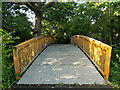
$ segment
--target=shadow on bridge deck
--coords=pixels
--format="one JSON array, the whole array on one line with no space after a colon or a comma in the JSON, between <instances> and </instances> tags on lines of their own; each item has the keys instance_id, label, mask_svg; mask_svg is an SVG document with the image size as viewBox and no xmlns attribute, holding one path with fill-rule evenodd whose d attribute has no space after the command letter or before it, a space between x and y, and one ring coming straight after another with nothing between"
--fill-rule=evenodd
<instances>
[{"instance_id":1,"label":"shadow on bridge deck","mask_svg":"<svg viewBox=\"0 0 120 90\"><path fill-rule=\"evenodd\" d=\"M19 81L18 80L17 84L57 84L61 83L66 84L72 84L76 83L81 84L92 84L96 83L105 84L105 80L103 78L94 66L83 52L76 46L72 44L53 44L49 46L36 58L36 59L28 69L23 75Z\"/></svg>"}]
</instances>

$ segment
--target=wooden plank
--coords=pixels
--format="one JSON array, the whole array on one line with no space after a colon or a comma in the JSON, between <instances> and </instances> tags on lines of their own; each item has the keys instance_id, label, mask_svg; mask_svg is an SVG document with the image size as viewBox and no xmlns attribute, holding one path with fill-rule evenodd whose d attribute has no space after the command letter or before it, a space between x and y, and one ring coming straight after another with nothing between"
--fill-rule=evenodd
<instances>
[{"instance_id":1,"label":"wooden plank","mask_svg":"<svg viewBox=\"0 0 120 90\"><path fill-rule=\"evenodd\" d=\"M110 62L111 54L112 47L110 47L106 52L105 62L104 71L105 75L104 73L104 78L107 82L108 81L109 75Z\"/></svg>"},{"instance_id":2,"label":"wooden plank","mask_svg":"<svg viewBox=\"0 0 120 90\"><path fill-rule=\"evenodd\" d=\"M13 48L13 52L14 64L15 69L16 79L19 80L20 76L20 70L19 61L18 50L14 49Z\"/></svg>"},{"instance_id":3,"label":"wooden plank","mask_svg":"<svg viewBox=\"0 0 120 90\"><path fill-rule=\"evenodd\" d=\"M19 49L20 49L26 46L34 41L35 41L35 38L33 38L31 39L26 41L15 46L13 47ZM47 37L51 37L47 35L42 37L38 37L36 40L38 40L43 38L44 37L44 38Z\"/></svg>"},{"instance_id":4,"label":"wooden plank","mask_svg":"<svg viewBox=\"0 0 120 90\"><path fill-rule=\"evenodd\" d=\"M94 42L96 41L93 40L89 43L91 43L90 52L90 56L93 60L94 58L94 50L95 46Z\"/></svg>"},{"instance_id":5,"label":"wooden plank","mask_svg":"<svg viewBox=\"0 0 120 90\"><path fill-rule=\"evenodd\" d=\"M101 63L102 63L101 69L104 71L105 59L105 55L106 51L104 49L102 52L101 61L102 59Z\"/></svg>"},{"instance_id":6,"label":"wooden plank","mask_svg":"<svg viewBox=\"0 0 120 90\"><path fill-rule=\"evenodd\" d=\"M26 41L15 46L13 48L21 49L22 48L33 42L35 39L36 38L32 38L32 39Z\"/></svg>"}]
</instances>

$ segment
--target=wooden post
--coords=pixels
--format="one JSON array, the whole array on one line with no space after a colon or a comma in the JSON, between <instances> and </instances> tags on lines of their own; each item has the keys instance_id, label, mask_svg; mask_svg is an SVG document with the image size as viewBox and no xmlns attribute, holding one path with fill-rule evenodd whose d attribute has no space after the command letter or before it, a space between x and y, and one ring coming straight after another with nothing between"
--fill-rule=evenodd
<instances>
[{"instance_id":1,"label":"wooden post","mask_svg":"<svg viewBox=\"0 0 120 90\"><path fill-rule=\"evenodd\" d=\"M14 65L15 69L15 74L17 75L16 78L18 81L20 78L20 71L19 58L18 51L15 47L13 50Z\"/></svg>"},{"instance_id":2,"label":"wooden post","mask_svg":"<svg viewBox=\"0 0 120 90\"><path fill-rule=\"evenodd\" d=\"M109 73L110 63L111 53L112 47L109 47L106 51L105 60L104 73L104 77L105 81L108 81Z\"/></svg>"}]
</instances>

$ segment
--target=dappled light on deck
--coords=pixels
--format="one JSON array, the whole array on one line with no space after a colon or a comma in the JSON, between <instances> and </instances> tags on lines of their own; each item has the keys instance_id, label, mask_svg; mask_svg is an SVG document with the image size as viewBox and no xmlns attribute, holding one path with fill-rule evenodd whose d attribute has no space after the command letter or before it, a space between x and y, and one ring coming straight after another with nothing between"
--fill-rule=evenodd
<instances>
[{"instance_id":1,"label":"dappled light on deck","mask_svg":"<svg viewBox=\"0 0 120 90\"><path fill-rule=\"evenodd\" d=\"M43 51L36 59L32 64L21 78L18 83L19 84L60 84L58 83L71 84L77 83L82 84L94 84L95 82L98 83L104 84L105 82L105 81L94 66L82 51L76 46L72 44L52 44Z\"/></svg>"}]
</instances>

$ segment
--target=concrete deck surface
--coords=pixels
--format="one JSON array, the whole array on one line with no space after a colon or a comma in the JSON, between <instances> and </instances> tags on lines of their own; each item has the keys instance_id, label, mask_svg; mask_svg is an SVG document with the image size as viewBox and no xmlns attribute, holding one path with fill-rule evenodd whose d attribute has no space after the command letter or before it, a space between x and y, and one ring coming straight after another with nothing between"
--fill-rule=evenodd
<instances>
[{"instance_id":1,"label":"concrete deck surface","mask_svg":"<svg viewBox=\"0 0 120 90\"><path fill-rule=\"evenodd\" d=\"M99 73L94 66L82 51L76 46L72 44L53 44L49 46L36 58L36 59L24 74L18 82L17 84L57 84L61 83L66 84L72 84L76 83L81 84L92 84L97 83L104 84L105 82L105 81L101 75Z\"/></svg>"}]
</instances>

